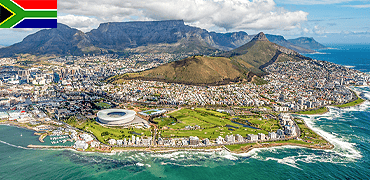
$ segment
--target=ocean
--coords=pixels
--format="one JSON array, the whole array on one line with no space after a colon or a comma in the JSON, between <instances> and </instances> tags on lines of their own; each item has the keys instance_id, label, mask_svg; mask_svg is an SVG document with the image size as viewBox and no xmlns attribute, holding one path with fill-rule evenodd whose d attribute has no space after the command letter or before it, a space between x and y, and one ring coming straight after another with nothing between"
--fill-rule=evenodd
<instances>
[{"instance_id":1,"label":"ocean","mask_svg":"<svg viewBox=\"0 0 370 180\"><path fill-rule=\"evenodd\" d=\"M33 135L32 131L4 125L0 125L0 179L141 179L180 179L189 179L193 180L200 179L304 179L370 179L370 105L368 101L358 106L344 109L332 108L327 114L311 116L301 116L312 129L330 141L336 147L332 150L317 150L291 146L260 149L255 149L245 154L237 155L226 152L203 153L197 152L177 152L165 154L155 154L139 152L128 152L113 154L85 153L67 150L37 150L25 148L28 144L39 144L37 136ZM306 54L311 58L328 61L366 72L370 72L370 45L330 45L334 49L320 50L321 54ZM370 87L356 87L356 91L363 91L366 97L370 98Z\"/></svg>"}]
</instances>

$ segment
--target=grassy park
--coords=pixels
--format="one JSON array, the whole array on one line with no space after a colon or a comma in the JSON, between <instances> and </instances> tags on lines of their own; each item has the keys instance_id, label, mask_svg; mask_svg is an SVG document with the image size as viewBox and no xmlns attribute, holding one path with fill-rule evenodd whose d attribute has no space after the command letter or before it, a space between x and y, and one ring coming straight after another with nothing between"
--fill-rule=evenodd
<instances>
[{"instance_id":1,"label":"grassy park","mask_svg":"<svg viewBox=\"0 0 370 180\"><path fill-rule=\"evenodd\" d=\"M360 104L364 102L366 100L364 100L360 98L359 98L356 100L345 104L339 105L335 105L335 107L337 107L342 108L355 106Z\"/></svg>"},{"instance_id":2,"label":"grassy park","mask_svg":"<svg viewBox=\"0 0 370 180\"><path fill-rule=\"evenodd\" d=\"M263 119L259 117L249 116L251 117L239 117L235 118L225 113L221 113L216 111L203 108L197 108L193 109L183 109L166 115L170 117L161 118L157 118L153 120L158 124L158 128L162 130L160 132L163 137L182 137L197 136L200 138L204 138L215 139L219 136L223 137L227 135L235 134L239 134L245 137L248 134L256 134L261 133L268 134L268 132L275 131L279 128L277 120L269 119ZM194 127L196 125L200 126L200 129L188 130L190 129L185 129L186 126L190 126ZM250 124L245 123L247 120Z\"/></svg>"},{"instance_id":3,"label":"grassy park","mask_svg":"<svg viewBox=\"0 0 370 180\"><path fill-rule=\"evenodd\" d=\"M234 135L238 134L245 137L249 134L255 134L262 133L266 135L270 132L276 132L276 130L281 128L277 119L273 118L273 115L268 116L261 114L237 116L232 116L226 113L223 113L208 109L202 108L188 109L184 108L174 112L170 113L163 117L153 119L157 126L159 135L164 138L173 138L195 136L199 137L201 139L208 138L211 140L228 135ZM65 121L67 123L79 129L93 134L99 141L107 144L109 139L120 139L129 138L133 135L138 136L152 136L150 129L142 129L115 127L105 127L93 120L78 121L72 117ZM287 143L303 145L321 145L326 146L328 142L310 129L301 121L296 120L301 132L301 140L292 140L281 142L269 142L263 143L262 146L271 145L275 143ZM250 144L240 144L227 146L228 149L236 152L259 146L262 144L255 143ZM188 126L194 127L196 125L201 127L195 128L189 128Z\"/></svg>"},{"instance_id":4,"label":"grassy park","mask_svg":"<svg viewBox=\"0 0 370 180\"><path fill-rule=\"evenodd\" d=\"M301 136L300 138L306 142L313 144L318 144L323 145L329 143L319 135L312 130L307 127L302 121L298 120L296 120L296 122L301 131Z\"/></svg>"},{"instance_id":5,"label":"grassy park","mask_svg":"<svg viewBox=\"0 0 370 180\"><path fill-rule=\"evenodd\" d=\"M319 114L323 114L327 112L328 112L328 111L327 107L323 107L321 108L312 110L302 111L297 112L297 114L310 115Z\"/></svg>"},{"instance_id":6,"label":"grassy park","mask_svg":"<svg viewBox=\"0 0 370 180\"><path fill-rule=\"evenodd\" d=\"M94 104L101 109L107 109L112 108L110 107L112 106L107 103L103 102L99 102Z\"/></svg>"},{"instance_id":7,"label":"grassy park","mask_svg":"<svg viewBox=\"0 0 370 180\"><path fill-rule=\"evenodd\" d=\"M87 120L89 121L80 122L76 121L73 117L65 121L69 124L75 127L84 131L92 133L100 142L107 143L109 139L116 139L131 138L132 135L139 136L151 136L151 133L149 129L140 129L128 128L110 127L106 127L99 124L95 121L91 120L93 121Z\"/></svg>"}]
</instances>

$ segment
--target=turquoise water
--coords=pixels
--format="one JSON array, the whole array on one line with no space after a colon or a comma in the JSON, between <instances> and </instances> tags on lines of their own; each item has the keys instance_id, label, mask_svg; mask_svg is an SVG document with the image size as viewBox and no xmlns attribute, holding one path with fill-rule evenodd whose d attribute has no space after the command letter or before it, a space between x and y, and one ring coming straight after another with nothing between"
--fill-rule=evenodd
<instances>
[{"instance_id":1,"label":"turquoise water","mask_svg":"<svg viewBox=\"0 0 370 180\"><path fill-rule=\"evenodd\" d=\"M357 45L353 44L345 45L341 44L343 45L333 45L327 46L333 49L319 50L320 54L305 54L305 55L314 59L327 61L346 66L359 70L363 72L369 72L370 70L370 45Z\"/></svg>"},{"instance_id":2,"label":"turquoise water","mask_svg":"<svg viewBox=\"0 0 370 180\"><path fill-rule=\"evenodd\" d=\"M235 155L225 152L211 153L179 152L167 154L156 154L132 152L128 152L117 154L108 154L86 153L64 150L36 150L24 148L29 144L40 144L32 131L9 126L0 126L0 179L149 179L189 179L193 180L200 179L335 179L369 179L370 175L370 103L366 102L360 106L343 109L332 108L329 113L318 116L302 116L311 128L335 145L334 150L317 150L295 147L282 147L262 149L256 149L246 154L240 155ZM370 67L362 64L370 63L370 59L364 60L360 58L354 58L350 61L339 59L352 56L337 55L344 51L348 54L355 53L359 50L339 49L322 51L327 54L317 54L309 56L349 66L353 66L366 72L370 72ZM366 96L370 98L370 88L363 87L356 90L365 92ZM359 48L370 50L370 46ZM360 63L352 62L359 59Z\"/></svg>"}]
</instances>

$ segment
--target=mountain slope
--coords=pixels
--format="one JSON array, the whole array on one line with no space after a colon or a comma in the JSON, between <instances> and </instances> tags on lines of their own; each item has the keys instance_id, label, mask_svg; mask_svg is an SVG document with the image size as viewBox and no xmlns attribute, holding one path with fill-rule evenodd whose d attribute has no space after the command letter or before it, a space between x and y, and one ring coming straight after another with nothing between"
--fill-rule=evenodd
<instances>
[{"instance_id":1,"label":"mountain slope","mask_svg":"<svg viewBox=\"0 0 370 180\"><path fill-rule=\"evenodd\" d=\"M174 83L197 85L219 85L246 80L247 81L251 81L255 75L263 75L264 71L261 69L277 61L297 61L310 58L305 57L294 51L270 42L262 32L256 36L248 43L234 50L225 53L220 57L195 56L163 65L156 68L137 73L127 74L110 78L107 82L120 83L125 80L133 79L152 80Z\"/></svg>"},{"instance_id":2,"label":"mountain slope","mask_svg":"<svg viewBox=\"0 0 370 180\"><path fill-rule=\"evenodd\" d=\"M74 29L62 24L58 24L58 28L52 29L46 29L39 31L34 34L28 36L21 42L8 47L2 48L0 50L0 56L12 56L19 53L27 53L36 55L53 54L81 54L83 49L91 48L97 50L97 48L94 48L86 35L81 31Z\"/></svg>"},{"instance_id":3,"label":"mountain slope","mask_svg":"<svg viewBox=\"0 0 370 180\"><path fill-rule=\"evenodd\" d=\"M305 59L310 59L301 55L295 51L276 44L269 41L264 33L261 32L257 35L248 43L236 49L226 53L224 56L232 59L243 69L250 71L255 74L260 75L264 74L262 68L268 65L278 61L295 61Z\"/></svg>"},{"instance_id":4,"label":"mountain slope","mask_svg":"<svg viewBox=\"0 0 370 180\"><path fill-rule=\"evenodd\" d=\"M44 29L28 36L21 42L0 50L0 57L11 56L22 53L25 54L42 55L46 54L63 55L80 55L86 53L94 54L107 53L118 53L126 51L130 51L140 53L156 52L202 54L211 54L219 49L224 50L229 50L237 47L251 39L246 32L225 33L227 34L209 32L206 30L186 25L181 21L171 20L169 21L130 22L124 22L102 23L98 28L86 33L59 23L57 29Z\"/></svg>"},{"instance_id":5,"label":"mountain slope","mask_svg":"<svg viewBox=\"0 0 370 180\"><path fill-rule=\"evenodd\" d=\"M287 40L282 36L266 34L267 39L272 42L281 46L285 47L289 49L291 49L300 53L314 53L315 51L313 49L305 47L299 46L298 44L294 44L291 42Z\"/></svg>"},{"instance_id":6,"label":"mountain slope","mask_svg":"<svg viewBox=\"0 0 370 180\"><path fill-rule=\"evenodd\" d=\"M297 46L298 46L309 49L326 49L327 47L319 43L312 38L305 37L301 37L299 38L293 39L289 39L288 41L293 44Z\"/></svg>"},{"instance_id":7,"label":"mountain slope","mask_svg":"<svg viewBox=\"0 0 370 180\"><path fill-rule=\"evenodd\" d=\"M124 50L128 49L135 52L149 52L153 51L158 52L166 52L170 53L185 52L208 54L217 50L229 50L237 47L251 40L247 33L243 32L229 33L226 34L210 32L206 30L186 25L183 20L167 20L169 21L122 22L102 23L98 28L86 33L90 38L93 44L100 48L114 50Z\"/></svg>"},{"instance_id":8,"label":"mountain slope","mask_svg":"<svg viewBox=\"0 0 370 180\"><path fill-rule=\"evenodd\" d=\"M111 82L119 83L123 80L132 79L151 80L168 82L173 83L187 84L196 85L215 85L226 84L232 82L239 82L244 75L243 72L239 70L235 67L230 59L222 57L213 57L197 56L193 56L182 60L169 63L150 70L145 71L138 73L133 73L114 77L108 80Z\"/></svg>"},{"instance_id":9,"label":"mountain slope","mask_svg":"<svg viewBox=\"0 0 370 180\"><path fill-rule=\"evenodd\" d=\"M187 25L181 20L171 20L167 21L128 22L120 22L102 23L98 28L86 33L59 23L57 29L44 29L28 36L21 42L5 48L0 48L0 57L14 56L16 54L49 55L79 55L86 54L121 53L125 54L127 51L137 53L165 53L211 54L219 50L228 51L239 47L250 41L253 37L244 32L222 33L208 32L210 31ZM308 38L288 41L281 36L267 35L271 41L301 53L308 53L313 52L300 46L300 45L312 48L317 48L317 42Z\"/></svg>"}]
</instances>

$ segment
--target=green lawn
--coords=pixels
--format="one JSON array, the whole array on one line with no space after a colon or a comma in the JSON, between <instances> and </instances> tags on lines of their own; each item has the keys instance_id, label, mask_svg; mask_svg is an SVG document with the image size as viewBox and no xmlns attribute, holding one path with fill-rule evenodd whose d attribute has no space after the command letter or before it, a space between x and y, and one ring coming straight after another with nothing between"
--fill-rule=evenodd
<instances>
[{"instance_id":1,"label":"green lawn","mask_svg":"<svg viewBox=\"0 0 370 180\"><path fill-rule=\"evenodd\" d=\"M158 111L156 110L149 110L148 111L144 111L142 112L148 115L152 115L151 114Z\"/></svg>"},{"instance_id":2,"label":"green lawn","mask_svg":"<svg viewBox=\"0 0 370 180\"><path fill-rule=\"evenodd\" d=\"M244 127L241 125L233 123L230 119L232 118L230 115L211 110L209 110L202 108L197 108L193 110L189 109L184 109L168 114L171 118L158 118L153 121L157 122L159 127L167 126L175 130L162 130L162 137L182 137L197 136L201 138L206 138L215 139L219 136L223 137L227 135L234 134L239 134L243 136L247 136L247 134L253 134L262 133L266 134L270 131L271 127L265 127L269 131L264 130L260 130ZM183 130L188 125L192 126L198 125L203 129L197 130ZM274 127L273 122L269 125ZM225 127L228 125L232 126L234 127ZM268 122L266 126L269 126Z\"/></svg>"},{"instance_id":3,"label":"green lawn","mask_svg":"<svg viewBox=\"0 0 370 180\"><path fill-rule=\"evenodd\" d=\"M300 138L304 140L312 142L314 144L324 144L329 143L319 135L312 130L307 127L304 123L300 121L296 121L296 122L299 127L301 131L301 136Z\"/></svg>"},{"instance_id":4,"label":"green lawn","mask_svg":"<svg viewBox=\"0 0 370 180\"><path fill-rule=\"evenodd\" d=\"M208 110L204 108L196 108L195 111L203 113L206 113L214 116L221 117L230 117L227 113L223 113L212 110Z\"/></svg>"},{"instance_id":5,"label":"green lawn","mask_svg":"<svg viewBox=\"0 0 370 180\"><path fill-rule=\"evenodd\" d=\"M98 102L100 103L95 103L96 106L102 109L107 109L111 108L111 105L108 104L103 102Z\"/></svg>"},{"instance_id":6,"label":"green lawn","mask_svg":"<svg viewBox=\"0 0 370 180\"><path fill-rule=\"evenodd\" d=\"M305 145L312 145L312 144L299 140L289 139L291 140L282 141L278 141L264 142L265 143L273 144L286 143L300 144Z\"/></svg>"},{"instance_id":7,"label":"green lawn","mask_svg":"<svg viewBox=\"0 0 370 180\"><path fill-rule=\"evenodd\" d=\"M356 100L345 104L339 105L335 105L335 107L338 107L343 108L348 107L355 106L364 102L366 100L364 100L360 98L359 98Z\"/></svg>"},{"instance_id":8,"label":"green lawn","mask_svg":"<svg viewBox=\"0 0 370 180\"><path fill-rule=\"evenodd\" d=\"M243 147L256 145L256 143L248 143L244 144L240 144L228 145L224 146L229 149L231 151L239 150Z\"/></svg>"},{"instance_id":9,"label":"green lawn","mask_svg":"<svg viewBox=\"0 0 370 180\"><path fill-rule=\"evenodd\" d=\"M96 122L94 121L78 122L74 120L75 121L71 120L67 121L67 123L75 127L85 131L88 132L92 133L99 141L107 144L109 139L114 139L119 140L117 139L131 138L132 135L138 136L138 135L131 133L134 132L139 134L143 134L140 136L151 136L151 133L149 129L137 129L133 128L129 129L125 128L120 128L106 127L102 126Z\"/></svg>"},{"instance_id":10,"label":"green lawn","mask_svg":"<svg viewBox=\"0 0 370 180\"><path fill-rule=\"evenodd\" d=\"M318 114L322 114L328 112L328 111L327 107L322 107L322 108L314 110L300 111L295 113L299 114L310 115Z\"/></svg>"}]
</instances>

